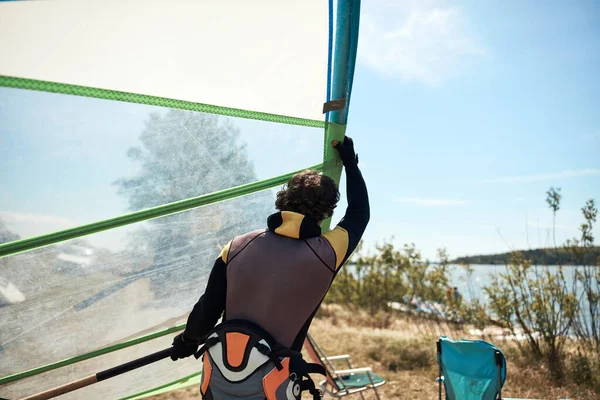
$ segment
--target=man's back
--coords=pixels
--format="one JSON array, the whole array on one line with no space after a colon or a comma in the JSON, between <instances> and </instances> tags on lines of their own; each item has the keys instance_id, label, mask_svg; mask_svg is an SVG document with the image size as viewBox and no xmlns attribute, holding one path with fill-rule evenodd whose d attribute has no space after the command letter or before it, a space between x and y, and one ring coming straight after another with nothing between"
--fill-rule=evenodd
<instances>
[{"instance_id":1,"label":"man's back","mask_svg":"<svg viewBox=\"0 0 600 400\"><path fill-rule=\"evenodd\" d=\"M278 342L287 347L292 347L297 335L311 317L325 295L330 286L335 274L336 258L335 251L324 236L300 237L296 222L304 217L300 214L287 213L288 220L277 226L273 224L274 217L269 220L269 230L255 231L236 238L231 243L227 259L227 290L225 314L226 319L243 319L256 323L270 333ZM309 222L316 225L316 221Z\"/></svg>"},{"instance_id":2,"label":"man's back","mask_svg":"<svg viewBox=\"0 0 600 400\"><path fill-rule=\"evenodd\" d=\"M190 314L185 331L174 339L172 359L183 358L195 353L200 343L204 343L202 395L206 399L248 399L253 398L282 399L300 399L301 391L307 390L319 396L308 373L325 373L321 366L307 364L302 358L300 351L310 325L318 308L340 268L356 248L368 223L370 214L367 189L358 166L358 159L354 151L352 140L346 137L343 144L336 142L332 143L339 152L346 172L348 206L344 216L334 230L321 235L320 222L331 217L339 199L338 185L330 178L309 170L294 175L282 191L277 193L276 208L281 211L270 216L267 221L268 229L249 233L235 238L224 247L214 264L205 291ZM225 322L215 326L222 315Z\"/></svg>"}]
</instances>

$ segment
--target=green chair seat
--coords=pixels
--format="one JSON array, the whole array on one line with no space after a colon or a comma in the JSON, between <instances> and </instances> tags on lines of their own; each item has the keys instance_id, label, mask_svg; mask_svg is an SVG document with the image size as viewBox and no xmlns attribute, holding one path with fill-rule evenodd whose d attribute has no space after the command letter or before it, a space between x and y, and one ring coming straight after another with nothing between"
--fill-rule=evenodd
<instances>
[{"instance_id":1,"label":"green chair seat","mask_svg":"<svg viewBox=\"0 0 600 400\"><path fill-rule=\"evenodd\" d=\"M372 373L370 374L371 378L369 380L369 374L365 373L355 373L353 374L333 379L340 390L347 388L357 388L364 387L371 384L371 379L374 385L385 382L384 379Z\"/></svg>"}]
</instances>

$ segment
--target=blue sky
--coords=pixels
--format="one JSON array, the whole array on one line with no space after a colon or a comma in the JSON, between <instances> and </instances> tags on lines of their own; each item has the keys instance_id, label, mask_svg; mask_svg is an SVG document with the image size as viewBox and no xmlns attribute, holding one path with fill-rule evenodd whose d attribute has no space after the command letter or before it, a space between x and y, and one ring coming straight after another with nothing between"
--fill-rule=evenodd
<instances>
[{"instance_id":1,"label":"blue sky","mask_svg":"<svg viewBox=\"0 0 600 400\"><path fill-rule=\"evenodd\" d=\"M576 235L581 218L579 209L589 197L600 201L600 79L600 6L593 2L485 2L397 1L363 1L360 43L347 133L354 138L371 196L372 220L364 239L369 247L391 236L397 245L414 242L427 258L435 258L436 248L446 247L452 256L550 245L548 231L553 221L543 198L550 185L562 187L563 204L557 219L557 242ZM152 107L62 96L0 89L0 218L25 237L121 214L128 207L124 198L117 196L111 181L136 170L125 154L128 147L135 144ZM237 120L260 178L266 178L319 162L322 136L316 130ZM278 154L275 160L265 161L265 149L276 145L283 137L296 151L294 156ZM120 236L104 234L104 244L117 246Z\"/></svg>"},{"instance_id":2,"label":"blue sky","mask_svg":"<svg viewBox=\"0 0 600 400\"><path fill-rule=\"evenodd\" d=\"M348 134L355 137L371 192L373 217L366 239L371 242L394 235L397 244L413 242L429 257L434 257L436 247L447 247L451 255L483 253L545 245L552 218L544 200L546 190L551 186L562 187L563 205L557 219L557 242L573 236L581 219L579 209L589 197L600 201L600 80L597 72L600 67L600 7L594 2L411 2L398 6L391 2L364 2L358 67L356 71Z\"/></svg>"}]
</instances>

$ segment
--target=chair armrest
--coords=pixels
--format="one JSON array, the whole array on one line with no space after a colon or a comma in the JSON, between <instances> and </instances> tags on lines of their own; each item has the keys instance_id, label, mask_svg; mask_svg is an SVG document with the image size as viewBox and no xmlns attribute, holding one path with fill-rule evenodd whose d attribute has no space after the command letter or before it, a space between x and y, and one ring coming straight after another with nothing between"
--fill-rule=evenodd
<instances>
[{"instance_id":1,"label":"chair armrest","mask_svg":"<svg viewBox=\"0 0 600 400\"><path fill-rule=\"evenodd\" d=\"M373 368L369 367L364 367L362 368L356 368L344 370L338 370L334 371L335 374L340 375L349 375L355 373L367 372L371 372Z\"/></svg>"},{"instance_id":2,"label":"chair armrest","mask_svg":"<svg viewBox=\"0 0 600 400\"><path fill-rule=\"evenodd\" d=\"M331 361L349 359L350 357L350 355L336 355L338 356L323 357L322 356L321 361L325 361L326 360Z\"/></svg>"}]
</instances>

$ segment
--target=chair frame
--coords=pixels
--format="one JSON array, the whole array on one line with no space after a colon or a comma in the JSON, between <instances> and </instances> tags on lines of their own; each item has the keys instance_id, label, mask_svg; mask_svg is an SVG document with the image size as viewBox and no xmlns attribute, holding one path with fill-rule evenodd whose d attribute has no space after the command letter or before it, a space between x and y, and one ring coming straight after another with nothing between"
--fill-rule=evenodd
<instances>
[{"instance_id":1,"label":"chair frame","mask_svg":"<svg viewBox=\"0 0 600 400\"><path fill-rule=\"evenodd\" d=\"M363 400L365 399L362 392L366 390L373 389L378 400L382 399L381 398L376 388L383 385L387 382L384 380L378 383L374 383L372 376L372 367L367 367L357 368L353 367L350 361L350 355L346 354L344 355L326 356L324 351L315 341L310 334L307 334L307 339L327 371L327 373L333 382L339 381L343 388L335 387L326 379L319 383L322 390L328 394L336 398L340 398L348 395L359 394ZM371 383L359 388L351 388L346 386L343 381L342 377L351 375L355 373L366 373ZM337 370L332 362L336 362L345 361L348 368Z\"/></svg>"}]
</instances>

